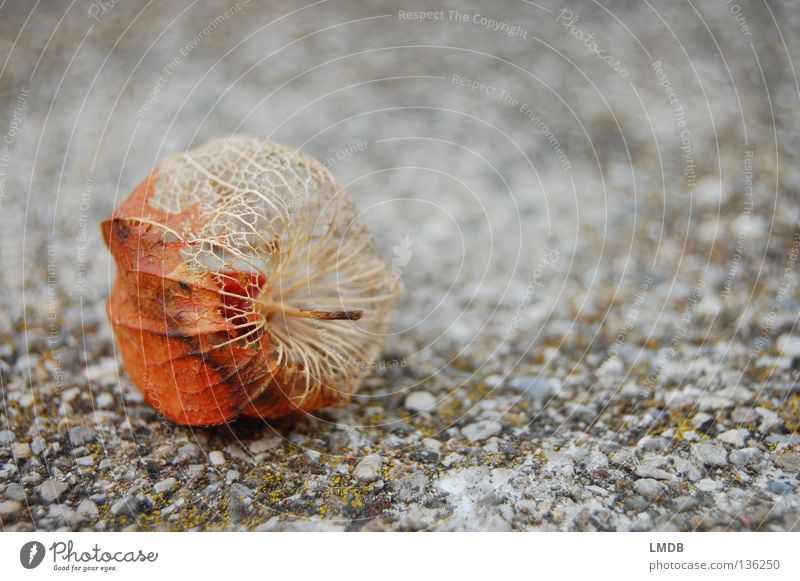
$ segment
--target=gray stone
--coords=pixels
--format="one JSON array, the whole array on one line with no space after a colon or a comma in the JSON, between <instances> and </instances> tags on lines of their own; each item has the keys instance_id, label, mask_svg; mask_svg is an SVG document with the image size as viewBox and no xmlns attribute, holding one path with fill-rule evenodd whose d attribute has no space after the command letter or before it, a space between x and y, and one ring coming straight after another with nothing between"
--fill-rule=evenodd
<instances>
[{"instance_id":1,"label":"gray stone","mask_svg":"<svg viewBox=\"0 0 800 581\"><path fill-rule=\"evenodd\" d=\"M518 376L511 379L508 384L511 389L523 393L528 397L532 399L543 400L549 398L554 392L554 385L549 379L538 376Z\"/></svg>"},{"instance_id":2,"label":"gray stone","mask_svg":"<svg viewBox=\"0 0 800 581\"><path fill-rule=\"evenodd\" d=\"M253 454L260 454L277 448L282 442L281 438L277 436L271 436L273 437L263 438L252 442L249 446L249 451Z\"/></svg>"},{"instance_id":3,"label":"gray stone","mask_svg":"<svg viewBox=\"0 0 800 581\"><path fill-rule=\"evenodd\" d=\"M44 451L46 447L46 444L44 439L38 436L32 439L31 444L31 450L34 455L41 455Z\"/></svg>"},{"instance_id":4,"label":"gray stone","mask_svg":"<svg viewBox=\"0 0 800 581\"><path fill-rule=\"evenodd\" d=\"M734 407L735 403L732 399L718 395L712 394L705 394L698 399L697 406L700 409L704 411L714 411L722 409L726 409Z\"/></svg>"},{"instance_id":5,"label":"gray stone","mask_svg":"<svg viewBox=\"0 0 800 581\"><path fill-rule=\"evenodd\" d=\"M39 488L40 495L43 501L48 504L58 500L67 491L69 487L66 483L52 479L48 479L41 484Z\"/></svg>"},{"instance_id":6,"label":"gray stone","mask_svg":"<svg viewBox=\"0 0 800 581\"><path fill-rule=\"evenodd\" d=\"M769 432L783 428L783 422L777 412L764 408L757 408L756 412L760 415L761 419L759 425L760 431Z\"/></svg>"},{"instance_id":7,"label":"gray stone","mask_svg":"<svg viewBox=\"0 0 800 581\"><path fill-rule=\"evenodd\" d=\"M79 396L81 390L77 387L73 387L63 391L61 395L61 403L69 403Z\"/></svg>"},{"instance_id":8,"label":"gray stone","mask_svg":"<svg viewBox=\"0 0 800 581\"><path fill-rule=\"evenodd\" d=\"M25 442L17 442L12 445L12 453L15 458L20 459L26 459L31 457L31 449L29 444Z\"/></svg>"},{"instance_id":9,"label":"gray stone","mask_svg":"<svg viewBox=\"0 0 800 581\"><path fill-rule=\"evenodd\" d=\"M82 516L92 518L98 514L98 510L96 504L91 500L87 498L80 502L77 508L77 512Z\"/></svg>"},{"instance_id":10,"label":"gray stone","mask_svg":"<svg viewBox=\"0 0 800 581\"><path fill-rule=\"evenodd\" d=\"M74 528L78 526L84 517L65 504L54 504L50 506L48 513L48 518L52 519L57 526L62 526L66 525L70 528Z\"/></svg>"},{"instance_id":11,"label":"gray stone","mask_svg":"<svg viewBox=\"0 0 800 581\"><path fill-rule=\"evenodd\" d=\"M85 467L89 467L94 465L94 459L92 455L88 455L77 458L75 461L78 466Z\"/></svg>"},{"instance_id":12,"label":"gray stone","mask_svg":"<svg viewBox=\"0 0 800 581\"><path fill-rule=\"evenodd\" d=\"M702 474L694 464L688 460L676 456L673 460L675 468L676 474L681 475L685 475L690 481L695 482L701 479Z\"/></svg>"},{"instance_id":13,"label":"gray stone","mask_svg":"<svg viewBox=\"0 0 800 581\"><path fill-rule=\"evenodd\" d=\"M647 499L642 496L637 494L629 497L625 500L624 505L626 510L635 513L642 512L648 509L652 505L651 501Z\"/></svg>"},{"instance_id":14,"label":"gray stone","mask_svg":"<svg viewBox=\"0 0 800 581\"><path fill-rule=\"evenodd\" d=\"M634 451L628 448L624 448L610 454L609 459L612 464L617 466L626 467L636 462L636 455Z\"/></svg>"},{"instance_id":15,"label":"gray stone","mask_svg":"<svg viewBox=\"0 0 800 581\"><path fill-rule=\"evenodd\" d=\"M782 334L779 338L776 345L782 355L790 357L800 357L800 336L793 336L789 334Z\"/></svg>"},{"instance_id":16,"label":"gray stone","mask_svg":"<svg viewBox=\"0 0 800 581\"><path fill-rule=\"evenodd\" d=\"M397 491L397 495L398 499L404 502L413 502L419 499L424 492L428 480L422 472L415 472L412 474L400 479L394 483L394 487Z\"/></svg>"},{"instance_id":17,"label":"gray stone","mask_svg":"<svg viewBox=\"0 0 800 581\"><path fill-rule=\"evenodd\" d=\"M209 453L209 460L212 465L219 466L224 465L226 461L224 454L220 451L216 450Z\"/></svg>"},{"instance_id":18,"label":"gray stone","mask_svg":"<svg viewBox=\"0 0 800 581\"><path fill-rule=\"evenodd\" d=\"M722 489L724 485L721 481L706 478L697 483L698 489L705 492L714 492Z\"/></svg>"},{"instance_id":19,"label":"gray stone","mask_svg":"<svg viewBox=\"0 0 800 581\"><path fill-rule=\"evenodd\" d=\"M785 480L780 480L776 479L769 482L767 486L768 491L774 494L783 495L790 494L793 490L793 488L789 482Z\"/></svg>"},{"instance_id":20,"label":"gray stone","mask_svg":"<svg viewBox=\"0 0 800 581\"><path fill-rule=\"evenodd\" d=\"M100 409L107 409L113 406L114 402L114 397L109 393L101 393L96 397L94 402L96 407Z\"/></svg>"},{"instance_id":21,"label":"gray stone","mask_svg":"<svg viewBox=\"0 0 800 581\"><path fill-rule=\"evenodd\" d=\"M95 439L95 430L89 427L78 426L70 429L69 432L69 438L72 445L78 447L93 442Z\"/></svg>"},{"instance_id":22,"label":"gray stone","mask_svg":"<svg viewBox=\"0 0 800 581\"><path fill-rule=\"evenodd\" d=\"M21 511L23 506L20 502L16 501L10 501L6 501L0 502L0 517L6 518L14 515Z\"/></svg>"},{"instance_id":23,"label":"gray stone","mask_svg":"<svg viewBox=\"0 0 800 581\"><path fill-rule=\"evenodd\" d=\"M213 496L223 488L223 484L219 482L215 482L207 486L200 491L200 494L207 496Z\"/></svg>"},{"instance_id":24,"label":"gray stone","mask_svg":"<svg viewBox=\"0 0 800 581\"><path fill-rule=\"evenodd\" d=\"M737 424L748 424L757 422L760 416L753 408L742 407L738 407L732 411L731 420Z\"/></svg>"},{"instance_id":25,"label":"gray stone","mask_svg":"<svg viewBox=\"0 0 800 581\"><path fill-rule=\"evenodd\" d=\"M707 413L701 412L694 415L691 421L692 426L698 429L702 428L714 420L714 416Z\"/></svg>"},{"instance_id":26,"label":"gray stone","mask_svg":"<svg viewBox=\"0 0 800 581\"><path fill-rule=\"evenodd\" d=\"M371 454L366 456L358 463L353 471L353 477L362 482L371 482L378 479L381 475L382 461L382 457L376 454Z\"/></svg>"},{"instance_id":27,"label":"gray stone","mask_svg":"<svg viewBox=\"0 0 800 581\"><path fill-rule=\"evenodd\" d=\"M729 444L737 448L741 448L745 446L745 440L750 434L748 430L742 429L730 429L718 435L717 439L727 444Z\"/></svg>"},{"instance_id":28,"label":"gray stone","mask_svg":"<svg viewBox=\"0 0 800 581\"><path fill-rule=\"evenodd\" d=\"M658 436L643 436L637 443L636 447L646 451L664 452L669 449L670 442L665 438Z\"/></svg>"},{"instance_id":29,"label":"gray stone","mask_svg":"<svg viewBox=\"0 0 800 581\"><path fill-rule=\"evenodd\" d=\"M124 516L133 517L144 512L149 508L147 500L145 496L141 494L136 495L127 495L121 498L111 506L111 513L116 516Z\"/></svg>"},{"instance_id":30,"label":"gray stone","mask_svg":"<svg viewBox=\"0 0 800 581\"><path fill-rule=\"evenodd\" d=\"M735 450L730 453L729 459L731 463L739 467L754 465L761 461L763 457L763 452L757 448L750 447L748 448L744 448L740 450Z\"/></svg>"},{"instance_id":31,"label":"gray stone","mask_svg":"<svg viewBox=\"0 0 800 581\"><path fill-rule=\"evenodd\" d=\"M0 445L8 445L15 441L15 433L10 430L0 430Z\"/></svg>"},{"instance_id":32,"label":"gray stone","mask_svg":"<svg viewBox=\"0 0 800 581\"><path fill-rule=\"evenodd\" d=\"M249 495L243 494L232 488L229 495L228 504L228 517L234 524L238 524L245 520L254 513L253 502Z\"/></svg>"},{"instance_id":33,"label":"gray stone","mask_svg":"<svg viewBox=\"0 0 800 581\"><path fill-rule=\"evenodd\" d=\"M691 455L701 464L708 466L725 466L727 463L727 454L724 448L717 444L706 442L695 444L691 446Z\"/></svg>"},{"instance_id":34,"label":"gray stone","mask_svg":"<svg viewBox=\"0 0 800 581\"><path fill-rule=\"evenodd\" d=\"M404 406L407 410L417 413L432 410L436 405L436 399L433 395L426 391L419 390L410 393L405 397Z\"/></svg>"},{"instance_id":35,"label":"gray stone","mask_svg":"<svg viewBox=\"0 0 800 581\"><path fill-rule=\"evenodd\" d=\"M483 420L467 425L461 430L463 435L470 442L482 441L498 434L501 432L502 427L499 422L493 421Z\"/></svg>"},{"instance_id":36,"label":"gray stone","mask_svg":"<svg viewBox=\"0 0 800 581\"><path fill-rule=\"evenodd\" d=\"M4 492L5 499L16 501L23 502L26 497L25 491L23 486L17 483L9 483Z\"/></svg>"},{"instance_id":37,"label":"gray stone","mask_svg":"<svg viewBox=\"0 0 800 581\"><path fill-rule=\"evenodd\" d=\"M658 468L643 465L636 467L635 474L641 478L649 478L659 480L674 480L674 475Z\"/></svg>"},{"instance_id":38,"label":"gray stone","mask_svg":"<svg viewBox=\"0 0 800 581\"><path fill-rule=\"evenodd\" d=\"M800 472L800 452L783 452L775 459L775 466L776 466L790 473L795 473Z\"/></svg>"},{"instance_id":39,"label":"gray stone","mask_svg":"<svg viewBox=\"0 0 800 581\"><path fill-rule=\"evenodd\" d=\"M713 393L717 396L740 404L749 402L753 399L754 393L750 390L740 385L733 385Z\"/></svg>"},{"instance_id":40,"label":"gray stone","mask_svg":"<svg viewBox=\"0 0 800 581\"><path fill-rule=\"evenodd\" d=\"M688 496L680 496L672 500L672 505L674 510L679 513L683 512L687 512L693 510L699 506L700 502L696 497Z\"/></svg>"},{"instance_id":41,"label":"gray stone","mask_svg":"<svg viewBox=\"0 0 800 581\"><path fill-rule=\"evenodd\" d=\"M179 464L198 457L200 454L200 448L195 444L189 443L184 445L179 448L178 453L171 463L175 464Z\"/></svg>"},{"instance_id":42,"label":"gray stone","mask_svg":"<svg viewBox=\"0 0 800 581\"><path fill-rule=\"evenodd\" d=\"M663 483L651 478L643 478L634 482L634 490L643 497L654 500L660 497L666 489Z\"/></svg>"},{"instance_id":43,"label":"gray stone","mask_svg":"<svg viewBox=\"0 0 800 581\"><path fill-rule=\"evenodd\" d=\"M171 492L175 488L177 484L177 479L170 477L157 482L154 486L154 491L159 494L165 494Z\"/></svg>"},{"instance_id":44,"label":"gray stone","mask_svg":"<svg viewBox=\"0 0 800 581\"><path fill-rule=\"evenodd\" d=\"M240 483L233 483L230 488L231 492L242 496L251 497L253 493L251 489L245 485Z\"/></svg>"}]
</instances>

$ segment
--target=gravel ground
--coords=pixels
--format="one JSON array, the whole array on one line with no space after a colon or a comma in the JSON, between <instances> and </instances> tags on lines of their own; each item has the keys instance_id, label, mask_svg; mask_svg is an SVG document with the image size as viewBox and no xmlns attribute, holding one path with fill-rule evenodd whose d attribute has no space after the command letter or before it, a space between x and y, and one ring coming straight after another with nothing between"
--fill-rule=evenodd
<instances>
[{"instance_id":1,"label":"gravel ground","mask_svg":"<svg viewBox=\"0 0 800 581\"><path fill-rule=\"evenodd\" d=\"M0 10L2 125L0 153L0 381L0 522L4 531L51 530L797 530L800 526L800 349L798 272L800 256L800 95L793 63L800 55L797 3L669 2L446 2L421 21L422 4L323 2L309 8L240 1L236 3L5 3ZM376 370L351 405L273 424L245 420L206 430L169 424L143 402L119 365L104 307L114 273L97 225L164 156L213 138L240 131L293 144L324 160L361 207L388 259L396 258L404 288L394 333Z\"/></svg>"}]
</instances>

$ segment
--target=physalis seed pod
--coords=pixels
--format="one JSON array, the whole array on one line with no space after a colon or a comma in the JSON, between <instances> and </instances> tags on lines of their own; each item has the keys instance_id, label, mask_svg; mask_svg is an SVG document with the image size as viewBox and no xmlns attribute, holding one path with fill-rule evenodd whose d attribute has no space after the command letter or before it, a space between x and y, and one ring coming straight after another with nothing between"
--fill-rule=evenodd
<instances>
[{"instance_id":1,"label":"physalis seed pod","mask_svg":"<svg viewBox=\"0 0 800 581\"><path fill-rule=\"evenodd\" d=\"M214 425L245 415L269 419L349 401L379 354L383 337L390 329L396 286L366 227L356 221L357 210L345 191L335 183L329 171L316 160L286 145L250 137L237 136L215 141L162 162L102 224L103 236L117 264L117 277L106 308L127 373L148 402L169 420L188 425Z\"/></svg>"}]
</instances>

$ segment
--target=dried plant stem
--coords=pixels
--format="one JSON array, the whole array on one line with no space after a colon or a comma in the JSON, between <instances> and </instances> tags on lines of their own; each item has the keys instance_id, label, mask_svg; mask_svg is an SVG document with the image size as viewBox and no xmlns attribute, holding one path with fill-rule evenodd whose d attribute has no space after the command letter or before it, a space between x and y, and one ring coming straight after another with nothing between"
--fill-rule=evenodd
<instances>
[{"instance_id":1,"label":"dried plant stem","mask_svg":"<svg viewBox=\"0 0 800 581\"><path fill-rule=\"evenodd\" d=\"M272 302L261 303L258 311L267 317L275 313L279 313L287 317L301 318L323 320L357 320L361 318L363 314L362 310L340 311L325 311L305 309L300 309L288 306L283 303L270 301Z\"/></svg>"}]
</instances>

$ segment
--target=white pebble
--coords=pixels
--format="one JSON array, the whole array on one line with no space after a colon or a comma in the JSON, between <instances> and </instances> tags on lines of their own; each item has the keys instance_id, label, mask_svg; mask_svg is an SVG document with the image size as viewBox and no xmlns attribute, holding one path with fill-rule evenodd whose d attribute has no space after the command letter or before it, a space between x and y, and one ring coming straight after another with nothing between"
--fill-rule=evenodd
<instances>
[{"instance_id":1,"label":"white pebble","mask_svg":"<svg viewBox=\"0 0 800 581\"><path fill-rule=\"evenodd\" d=\"M436 400L434 396L428 392L424 391L414 391L405 397L404 407L408 410L414 412L420 412L427 411L435 407L436 403Z\"/></svg>"},{"instance_id":2,"label":"white pebble","mask_svg":"<svg viewBox=\"0 0 800 581\"><path fill-rule=\"evenodd\" d=\"M485 420L466 425L462 430L462 434L466 437L469 442L475 442L485 440L500 433L502 427L497 421L488 421Z\"/></svg>"},{"instance_id":3,"label":"white pebble","mask_svg":"<svg viewBox=\"0 0 800 581\"><path fill-rule=\"evenodd\" d=\"M154 486L154 491L159 494L163 494L169 492L173 490L177 484L177 479L170 477L157 482Z\"/></svg>"},{"instance_id":4,"label":"white pebble","mask_svg":"<svg viewBox=\"0 0 800 581\"><path fill-rule=\"evenodd\" d=\"M742 429L731 429L718 435L717 439L723 442L734 446L738 448L741 448L745 446L745 438L749 436L748 430Z\"/></svg>"},{"instance_id":5,"label":"white pebble","mask_svg":"<svg viewBox=\"0 0 800 581\"><path fill-rule=\"evenodd\" d=\"M106 409L112 406L114 402L114 399L112 395L108 393L100 393L95 399L95 407L102 409Z\"/></svg>"},{"instance_id":6,"label":"white pebble","mask_svg":"<svg viewBox=\"0 0 800 581\"><path fill-rule=\"evenodd\" d=\"M31 449L29 444L24 442L18 442L13 444L12 448L13 456L18 459L28 459L31 455Z\"/></svg>"},{"instance_id":7,"label":"white pebble","mask_svg":"<svg viewBox=\"0 0 800 581\"><path fill-rule=\"evenodd\" d=\"M358 480L364 482L371 482L379 478L381 474L382 462L382 458L376 454L371 454L366 456L358 463L353 471L353 476Z\"/></svg>"}]
</instances>

